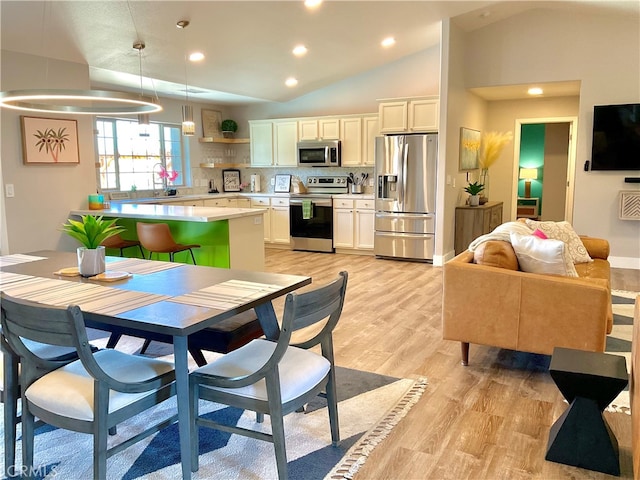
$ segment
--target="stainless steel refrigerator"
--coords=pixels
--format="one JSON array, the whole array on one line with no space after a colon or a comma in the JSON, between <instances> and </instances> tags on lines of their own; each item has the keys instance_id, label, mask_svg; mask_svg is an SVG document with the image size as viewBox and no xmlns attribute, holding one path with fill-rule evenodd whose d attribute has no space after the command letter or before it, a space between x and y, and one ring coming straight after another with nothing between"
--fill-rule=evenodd
<instances>
[{"instance_id":1,"label":"stainless steel refrigerator","mask_svg":"<svg viewBox=\"0 0 640 480\"><path fill-rule=\"evenodd\" d=\"M418 135L390 135L376 138L375 153L375 176L376 182L374 251L376 256L428 261L432 261L435 241L437 142L437 134Z\"/></svg>"}]
</instances>

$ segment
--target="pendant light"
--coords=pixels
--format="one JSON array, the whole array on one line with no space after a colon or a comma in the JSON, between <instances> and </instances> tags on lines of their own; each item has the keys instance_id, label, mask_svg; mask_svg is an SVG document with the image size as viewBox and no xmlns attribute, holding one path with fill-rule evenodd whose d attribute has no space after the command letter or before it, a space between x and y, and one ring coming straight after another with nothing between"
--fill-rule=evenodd
<instances>
[{"instance_id":1,"label":"pendant light","mask_svg":"<svg viewBox=\"0 0 640 480\"><path fill-rule=\"evenodd\" d=\"M183 136L191 136L195 135L195 126L193 114L193 107L189 104L188 89L187 64L188 66L186 51L186 41L185 43L185 55L184 59L185 69L185 94L186 104L182 106L182 132ZM186 29L190 22L187 20L181 20L177 22L177 28Z\"/></svg>"},{"instance_id":2,"label":"pendant light","mask_svg":"<svg viewBox=\"0 0 640 480\"><path fill-rule=\"evenodd\" d=\"M133 48L138 51L139 61L140 90L140 98L144 100L143 81L142 56L142 51L146 46L144 42L139 40L133 43ZM146 126L150 125L150 121L149 114L145 113L143 114L138 114L138 124Z\"/></svg>"},{"instance_id":3,"label":"pendant light","mask_svg":"<svg viewBox=\"0 0 640 480\"><path fill-rule=\"evenodd\" d=\"M18 90L0 92L0 107L16 110L30 112L67 114L108 115L146 114L162 111L162 107L145 98L129 93L97 90L51 89L40 89ZM43 2L43 45L45 45L45 27L48 5L52 2ZM43 53L47 63L45 82L48 74L48 57Z\"/></svg>"}]
</instances>

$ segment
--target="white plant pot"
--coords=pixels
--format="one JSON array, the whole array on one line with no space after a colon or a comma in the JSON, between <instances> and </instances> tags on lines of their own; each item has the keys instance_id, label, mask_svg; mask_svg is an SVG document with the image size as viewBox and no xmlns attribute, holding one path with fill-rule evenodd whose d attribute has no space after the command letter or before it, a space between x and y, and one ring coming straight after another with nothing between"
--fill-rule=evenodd
<instances>
[{"instance_id":1,"label":"white plant pot","mask_svg":"<svg viewBox=\"0 0 640 480\"><path fill-rule=\"evenodd\" d=\"M88 277L100 274L105 272L105 246L100 246L95 249L89 249L85 247L78 247L77 249L78 269L81 276Z\"/></svg>"},{"instance_id":2,"label":"white plant pot","mask_svg":"<svg viewBox=\"0 0 640 480\"><path fill-rule=\"evenodd\" d=\"M470 195L469 198L469 206L479 206L480 196L481 195Z\"/></svg>"}]
</instances>

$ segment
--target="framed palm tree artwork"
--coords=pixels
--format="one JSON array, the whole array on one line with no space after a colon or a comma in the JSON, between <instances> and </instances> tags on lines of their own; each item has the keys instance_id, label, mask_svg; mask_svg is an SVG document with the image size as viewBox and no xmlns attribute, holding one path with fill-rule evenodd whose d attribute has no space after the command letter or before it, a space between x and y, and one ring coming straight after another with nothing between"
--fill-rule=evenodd
<instances>
[{"instance_id":1,"label":"framed palm tree artwork","mask_svg":"<svg viewBox=\"0 0 640 480\"><path fill-rule=\"evenodd\" d=\"M24 164L79 164L79 153L77 121L73 120L21 116L23 159Z\"/></svg>"}]
</instances>

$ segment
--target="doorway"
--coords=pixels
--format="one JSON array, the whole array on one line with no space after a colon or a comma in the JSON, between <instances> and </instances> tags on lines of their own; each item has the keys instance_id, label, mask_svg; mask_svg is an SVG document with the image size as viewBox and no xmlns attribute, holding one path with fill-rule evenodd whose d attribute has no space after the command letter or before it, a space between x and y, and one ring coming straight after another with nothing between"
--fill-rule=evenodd
<instances>
[{"instance_id":1,"label":"doorway","mask_svg":"<svg viewBox=\"0 0 640 480\"><path fill-rule=\"evenodd\" d=\"M516 119L514 146L513 191L517 200L512 203L512 218L518 218L518 207L536 205L538 210L530 217L548 221L572 221L576 147L575 136L573 132L577 131L577 117L555 117L550 118ZM529 198L525 194L525 187L528 182L530 188L526 188Z\"/></svg>"}]
</instances>

